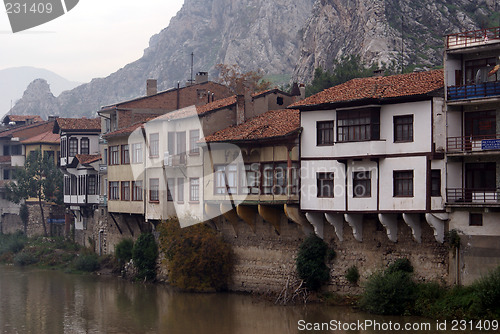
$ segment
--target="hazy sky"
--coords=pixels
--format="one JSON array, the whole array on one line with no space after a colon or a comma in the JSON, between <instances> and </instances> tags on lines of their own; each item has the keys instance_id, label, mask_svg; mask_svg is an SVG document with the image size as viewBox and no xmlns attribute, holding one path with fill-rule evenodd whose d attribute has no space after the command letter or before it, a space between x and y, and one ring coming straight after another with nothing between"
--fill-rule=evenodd
<instances>
[{"instance_id":1,"label":"hazy sky","mask_svg":"<svg viewBox=\"0 0 500 334\"><path fill-rule=\"evenodd\" d=\"M142 56L151 36L167 26L171 17L175 15L181 7L184 0L150 0L142 1L120 0L80 0L76 7L64 15L50 22L25 31L13 34L9 22L4 5L0 3L0 69L22 66L30 66L48 69L72 81L87 82L96 77L104 77Z\"/></svg>"}]
</instances>

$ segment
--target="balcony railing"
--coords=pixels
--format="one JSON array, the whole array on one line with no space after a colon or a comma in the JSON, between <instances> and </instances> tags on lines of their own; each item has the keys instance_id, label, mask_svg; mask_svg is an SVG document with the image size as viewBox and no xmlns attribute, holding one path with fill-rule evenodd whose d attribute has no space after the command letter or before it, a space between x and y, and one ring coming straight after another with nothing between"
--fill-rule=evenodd
<instances>
[{"instance_id":1,"label":"balcony railing","mask_svg":"<svg viewBox=\"0 0 500 334\"><path fill-rule=\"evenodd\" d=\"M457 48L473 46L482 45L487 43L496 42L500 39L500 27L496 27L492 28L489 28L471 31L462 32L454 34L447 35L446 41L448 49L453 48Z\"/></svg>"},{"instance_id":2,"label":"balcony railing","mask_svg":"<svg viewBox=\"0 0 500 334\"><path fill-rule=\"evenodd\" d=\"M447 153L459 153L480 152L492 150L500 150L500 133L495 135L473 136L447 137Z\"/></svg>"},{"instance_id":3,"label":"balcony railing","mask_svg":"<svg viewBox=\"0 0 500 334\"><path fill-rule=\"evenodd\" d=\"M499 199L499 189L479 189L457 188L447 188L447 204L458 204L462 203L467 204L500 204Z\"/></svg>"},{"instance_id":4,"label":"balcony railing","mask_svg":"<svg viewBox=\"0 0 500 334\"><path fill-rule=\"evenodd\" d=\"M448 100L460 100L478 98L491 97L500 95L500 82L496 81L494 82L487 82L479 84L460 86L449 86L448 89L447 96Z\"/></svg>"}]
</instances>

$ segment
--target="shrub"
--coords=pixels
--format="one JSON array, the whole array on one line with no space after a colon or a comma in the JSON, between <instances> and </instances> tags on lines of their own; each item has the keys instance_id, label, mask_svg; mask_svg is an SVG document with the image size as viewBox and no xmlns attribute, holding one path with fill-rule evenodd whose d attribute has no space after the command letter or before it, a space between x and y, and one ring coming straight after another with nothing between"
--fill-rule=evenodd
<instances>
[{"instance_id":1,"label":"shrub","mask_svg":"<svg viewBox=\"0 0 500 334\"><path fill-rule=\"evenodd\" d=\"M35 256L33 254L25 252L20 252L13 257L13 263L18 266L24 266L33 264L37 262L37 260Z\"/></svg>"},{"instance_id":2,"label":"shrub","mask_svg":"<svg viewBox=\"0 0 500 334\"><path fill-rule=\"evenodd\" d=\"M312 233L310 236L306 238L302 244L300 245L296 261L296 267L299 277L304 280L306 287L312 290L318 290L321 286L321 285L329 280L329 269L325 263L325 259L328 247L326 243L322 239Z\"/></svg>"},{"instance_id":3,"label":"shrub","mask_svg":"<svg viewBox=\"0 0 500 334\"><path fill-rule=\"evenodd\" d=\"M2 235L0 237L0 255L9 252L13 253L17 253L21 251L24 247L27 241L27 239L23 232L19 231L12 234Z\"/></svg>"},{"instance_id":4,"label":"shrub","mask_svg":"<svg viewBox=\"0 0 500 334\"><path fill-rule=\"evenodd\" d=\"M226 289L232 274L234 262L234 256L230 245L217 236L215 231L209 227L203 224L198 224L181 229L177 220L172 219L160 225L160 244L162 249L166 255L170 283L182 289L192 291L208 291L212 290L219 291Z\"/></svg>"},{"instance_id":5,"label":"shrub","mask_svg":"<svg viewBox=\"0 0 500 334\"><path fill-rule=\"evenodd\" d=\"M500 266L494 270L487 275L481 278L476 282L472 286L474 289L481 308L485 311L493 311L500 315L500 302L499 304L500 296Z\"/></svg>"},{"instance_id":6,"label":"shrub","mask_svg":"<svg viewBox=\"0 0 500 334\"><path fill-rule=\"evenodd\" d=\"M366 283L365 290L362 296L361 303L361 307L367 311L378 314L389 315L403 315L409 309L415 300L415 294L416 286L410 277L410 273L402 271L378 273L371 276Z\"/></svg>"},{"instance_id":7,"label":"shrub","mask_svg":"<svg viewBox=\"0 0 500 334\"><path fill-rule=\"evenodd\" d=\"M132 252L134 244L133 240L131 239L123 239L116 245L115 250L115 256L118 261L122 265L129 261L132 257Z\"/></svg>"},{"instance_id":8,"label":"shrub","mask_svg":"<svg viewBox=\"0 0 500 334\"><path fill-rule=\"evenodd\" d=\"M347 271L345 276L349 283L356 284L358 281L360 277L360 275L357 266L352 265L354 266L349 267Z\"/></svg>"},{"instance_id":9,"label":"shrub","mask_svg":"<svg viewBox=\"0 0 500 334\"><path fill-rule=\"evenodd\" d=\"M328 248L327 253L327 259L329 262L333 261L336 257L336 253L334 249L330 248Z\"/></svg>"},{"instance_id":10,"label":"shrub","mask_svg":"<svg viewBox=\"0 0 500 334\"><path fill-rule=\"evenodd\" d=\"M158 256L158 248L153 235L150 233L142 233L137 240L134 245L132 251L132 258L136 267L138 271L137 278L139 279L154 280L156 277L156 260Z\"/></svg>"},{"instance_id":11,"label":"shrub","mask_svg":"<svg viewBox=\"0 0 500 334\"><path fill-rule=\"evenodd\" d=\"M399 259L394 262L391 264L389 266L386 270L386 273L392 273L400 271L409 273L413 273L414 269L411 263L407 258L402 258L404 259Z\"/></svg>"},{"instance_id":12,"label":"shrub","mask_svg":"<svg viewBox=\"0 0 500 334\"><path fill-rule=\"evenodd\" d=\"M99 269L99 262L98 258L96 254L90 253L92 254L80 254L75 261L74 264L75 269L78 270L82 271L91 272L95 271Z\"/></svg>"}]
</instances>

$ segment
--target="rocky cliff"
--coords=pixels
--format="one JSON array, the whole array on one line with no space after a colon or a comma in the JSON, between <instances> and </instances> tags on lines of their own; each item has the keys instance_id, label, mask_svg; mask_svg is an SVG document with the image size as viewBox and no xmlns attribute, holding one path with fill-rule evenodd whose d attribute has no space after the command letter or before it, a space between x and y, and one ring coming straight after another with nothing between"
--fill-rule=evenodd
<instances>
[{"instance_id":1,"label":"rocky cliff","mask_svg":"<svg viewBox=\"0 0 500 334\"><path fill-rule=\"evenodd\" d=\"M162 90L172 87L179 81L183 84L190 76L191 53L194 53L194 71L208 71L212 78L215 74L214 67L217 63L238 64L243 70L262 70L271 77L286 80L291 77L302 82L310 82L315 67L331 68L333 61L343 55L360 54L365 63L401 67L401 49L404 67L441 65L443 37L447 33L475 29L483 25L492 25L499 15L495 14L495 0L421 0L417 1L399 0L185 0L183 7L164 30L152 37L143 57L105 78L95 79L70 91L64 92L55 100L45 100L39 107L39 114L51 114L92 116L101 106L145 94L145 83L148 78L158 78L158 88ZM13 108L12 113L28 114L24 98Z\"/></svg>"}]
</instances>

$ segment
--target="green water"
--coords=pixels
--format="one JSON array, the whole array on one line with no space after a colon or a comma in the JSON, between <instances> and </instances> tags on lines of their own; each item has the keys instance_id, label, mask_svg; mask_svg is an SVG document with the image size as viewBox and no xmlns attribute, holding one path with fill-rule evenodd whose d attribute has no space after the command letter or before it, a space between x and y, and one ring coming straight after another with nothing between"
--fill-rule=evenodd
<instances>
[{"instance_id":1,"label":"green water","mask_svg":"<svg viewBox=\"0 0 500 334\"><path fill-rule=\"evenodd\" d=\"M247 295L233 294L199 294L179 293L164 285L134 284L115 277L109 277L73 275L55 271L7 266L0 266L0 333L172 333L186 334L195 333L220 334L236 333L240 334L317 333L447 333L435 330L436 320L399 317L381 317L354 311L345 307L333 307L317 304L305 306L276 306ZM365 320L376 321L380 324L397 323L401 325L409 324L430 323L432 331L374 331L369 328L350 330L326 330L314 331L305 329L317 323L328 323L333 320L354 324ZM468 331L448 331L448 333L469 333Z\"/></svg>"}]
</instances>

